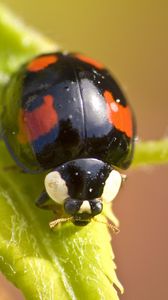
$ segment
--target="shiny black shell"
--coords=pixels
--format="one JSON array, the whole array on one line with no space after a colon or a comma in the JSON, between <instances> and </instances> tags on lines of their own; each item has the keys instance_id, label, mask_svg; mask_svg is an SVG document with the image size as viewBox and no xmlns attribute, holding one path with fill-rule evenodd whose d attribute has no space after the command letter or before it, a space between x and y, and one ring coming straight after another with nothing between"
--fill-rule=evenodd
<instances>
[{"instance_id":1,"label":"shiny black shell","mask_svg":"<svg viewBox=\"0 0 168 300\"><path fill-rule=\"evenodd\" d=\"M81 55L58 53L52 53L39 56L24 66L14 75L5 91L4 96L3 110L0 120L1 130L3 138L11 154L19 166L27 172L34 173L52 169L65 162L79 158L96 158L114 166L125 169L130 165L133 156L135 129L134 119L130 108L120 88L116 82L105 68L99 64ZM114 116L115 110L115 103L119 110L119 114ZM56 57L55 61L47 58L49 57ZM114 112L108 110L114 105ZM37 67L39 61L43 61L43 63Z\"/></svg>"}]
</instances>

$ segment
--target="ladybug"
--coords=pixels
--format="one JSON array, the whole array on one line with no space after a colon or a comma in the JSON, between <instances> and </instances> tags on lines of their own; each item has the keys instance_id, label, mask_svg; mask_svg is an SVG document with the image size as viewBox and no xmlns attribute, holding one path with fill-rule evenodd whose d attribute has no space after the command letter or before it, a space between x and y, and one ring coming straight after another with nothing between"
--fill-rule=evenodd
<instances>
[{"instance_id":1,"label":"ladybug","mask_svg":"<svg viewBox=\"0 0 168 300\"><path fill-rule=\"evenodd\" d=\"M80 54L58 52L39 55L23 66L12 78L5 91L3 107L0 124L3 139L11 155L17 164L24 172L35 173L47 172L44 182L45 188L35 204L40 207L59 211L59 217L50 223L51 227L70 220L76 225L82 226L87 224L103 211L103 202L110 203L117 194L123 179L119 170L128 168L132 160L134 148L135 123L132 111L122 91L107 69L101 64Z\"/></svg>"}]
</instances>

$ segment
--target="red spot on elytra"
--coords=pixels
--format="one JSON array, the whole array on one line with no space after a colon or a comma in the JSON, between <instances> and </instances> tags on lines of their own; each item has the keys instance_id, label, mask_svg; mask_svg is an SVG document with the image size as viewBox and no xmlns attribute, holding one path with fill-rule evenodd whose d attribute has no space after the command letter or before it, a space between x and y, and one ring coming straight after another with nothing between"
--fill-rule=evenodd
<instances>
[{"instance_id":1,"label":"red spot on elytra","mask_svg":"<svg viewBox=\"0 0 168 300\"><path fill-rule=\"evenodd\" d=\"M30 62L27 67L27 70L33 72L37 72L47 67L51 64L55 63L58 59L59 58L55 55L49 55L45 56L39 57Z\"/></svg>"},{"instance_id":2,"label":"red spot on elytra","mask_svg":"<svg viewBox=\"0 0 168 300\"><path fill-rule=\"evenodd\" d=\"M76 54L75 57L82 61L86 63L88 63L99 69L103 69L104 67L103 68L103 64L100 63L91 58L85 56L81 54Z\"/></svg>"},{"instance_id":3,"label":"red spot on elytra","mask_svg":"<svg viewBox=\"0 0 168 300\"><path fill-rule=\"evenodd\" d=\"M127 136L131 138L133 134L132 119L132 115L131 111L129 107L125 107L115 101L112 94L108 91L106 90L104 93L104 95L107 105L108 118L109 122L113 125L119 130L125 133L126 133Z\"/></svg>"},{"instance_id":4,"label":"red spot on elytra","mask_svg":"<svg viewBox=\"0 0 168 300\"><path fill-rule=\"evenodd\" d=\"M58 122L58 116L56 111L53 105L54 101L53 97L51 95L47 95L45 96L44 97L44 101L42 105L36 108L32 111L30 111L20 110L19 118L18 123L19 121L19 127L18 140L22 143L26 143L29 141L31 142L37 139L41 136L46 134L50 132L50 131Z\"/></svg>"}]
</instances>

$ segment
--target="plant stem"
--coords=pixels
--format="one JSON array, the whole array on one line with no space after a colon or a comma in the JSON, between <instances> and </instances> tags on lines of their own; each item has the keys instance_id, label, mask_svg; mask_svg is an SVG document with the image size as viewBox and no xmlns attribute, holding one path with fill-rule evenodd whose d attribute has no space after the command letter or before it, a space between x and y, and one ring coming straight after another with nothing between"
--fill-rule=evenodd
<instances>
[{"instance_id":1,"label":"plant stem","mask_svg":"<svg viewBox=\"0 0 168 300\"><path fill-rule=\"evenodd\" d=\"M164 139L156 141L150 141L140 142L140 143L136 145L136 149L134 158L133 163L133 167L137 167L147 165L167 164L168 162L168 139Z\"/></svg>"}]
</instances>

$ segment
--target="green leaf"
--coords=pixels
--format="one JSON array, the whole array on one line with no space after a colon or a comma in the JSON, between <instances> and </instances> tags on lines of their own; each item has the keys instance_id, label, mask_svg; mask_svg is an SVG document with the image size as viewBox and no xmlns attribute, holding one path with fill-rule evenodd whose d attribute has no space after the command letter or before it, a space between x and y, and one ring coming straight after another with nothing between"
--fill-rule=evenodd
<instances>
[{"instance_id":1,"label":"green leaf","mask_svg":"<svg viewBox=\"0 0 168 300\"><path fill-rule=\"evenodd\" d=\"M116 267L113 261L114 257L110 242L111 238L106 225L99 223L92 223L85 227L79 228L70 223L59 227L54 232L49 228L48 224L52 217L51 213L47 211L43 211L35 207L34 202L37 197L43 188L44 175L33 175L25 174L15 168L11 168L14 163L1 140L0 145L0 248L0 269L10 281L14 283L23 293L26 298L30 300L39 299L47 300L88 299L105 299L118 300L118 296L114 286L115 284L122 292L122 287L117 278L115 272ZM56 50L56 46L30 29L25 28L12 14L0 5L0 80L1 92L4 85L9 79L12 73L25 61L38 53ZM108 217L112 218L111 213ZM6 99L1 99L1 102Z\"/></svg>"}]
</instances>

